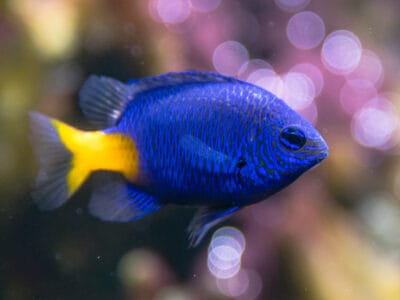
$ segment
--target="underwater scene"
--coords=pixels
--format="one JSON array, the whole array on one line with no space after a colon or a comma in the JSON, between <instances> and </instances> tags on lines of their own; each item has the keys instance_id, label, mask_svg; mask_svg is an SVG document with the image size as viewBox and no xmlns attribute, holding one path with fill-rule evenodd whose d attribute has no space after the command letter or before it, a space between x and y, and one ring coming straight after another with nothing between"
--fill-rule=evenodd
<instances>
[{"instance_id":1,"label":"underwater scene","mask_svg":"<svg viewBox=\"0 0 400 300\"><path fill-rule=\"evenodd\" d=\"M125 300L400 300L400 83L399 1L350 0L6 0L0 3L0 300L21 300L118 299Z\"/></svg>"}]
</instances>

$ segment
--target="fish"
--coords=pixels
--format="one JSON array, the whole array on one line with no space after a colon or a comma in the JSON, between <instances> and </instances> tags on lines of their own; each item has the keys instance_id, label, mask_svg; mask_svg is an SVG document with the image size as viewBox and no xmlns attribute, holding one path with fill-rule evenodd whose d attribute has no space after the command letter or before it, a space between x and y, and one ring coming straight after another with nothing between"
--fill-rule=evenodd
<instances>
[{"instance_id":1,"label":"fish","mask_svg":"<svg viewBox=\"0 0 400 300\"><path fill-rule=\"evenodd\" d=\"M33 202L42 210L52 210L61 206L76 193L89 177L93 177L92 190L88 204L90 214L104 221L128 222L152 213L169 204L199 207L188 227L189 245L193 247L197 246L210 229L242 208L263 200L287 186L309 169L321 162L328 154L328 145L316 129L282 100L267 90L238 79L207 71L180 71L132 80L124 83L110 77L90 75L79 91L79 105L84 115L98 130L84 131L34 111L29 112L30 136L33 152L38 161L39 169L32 192ZM101 176L90 176L101 172Z\"/></svg>"}]
</instances>

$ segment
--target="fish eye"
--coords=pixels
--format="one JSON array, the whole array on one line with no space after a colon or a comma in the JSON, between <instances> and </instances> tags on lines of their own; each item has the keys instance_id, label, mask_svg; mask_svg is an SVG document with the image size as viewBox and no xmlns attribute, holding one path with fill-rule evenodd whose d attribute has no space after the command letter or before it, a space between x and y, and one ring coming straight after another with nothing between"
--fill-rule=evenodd
<instances>
[{"instance_id":1,"label":"fish eye","mask_svg":"<svg viewBox=\"0 0 400 300\"><path fill-rule=\"evenodd\" d=\"M295 127L285 127L281 132L279 136L279 140L280 142L286 149L294 151L301 149L305 144L306 142L306 138L304 132L299 129Z\"/></svg>"}]
</instances>

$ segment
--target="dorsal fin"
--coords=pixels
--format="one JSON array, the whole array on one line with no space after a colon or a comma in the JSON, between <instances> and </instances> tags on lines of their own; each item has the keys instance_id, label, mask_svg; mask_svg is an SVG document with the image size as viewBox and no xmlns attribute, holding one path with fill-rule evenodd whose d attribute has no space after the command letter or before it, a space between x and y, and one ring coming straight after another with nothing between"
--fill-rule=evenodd
<instances>
[{"instance_id":1,"label":"dorsal fin","mask_svg":"<svg viewBox=\"0 0 400 300\"><path fill-rule=\"evenodd\" d=\"M113 126L119 118L131 96L132 95L128 86L114 79L105 77L100 77L92 75L86 80L79 93L80 102L79 103L83 112L90 122L101 127L105 128Z\"/></svg>"},{"instance_id":2,"label":"dorsal fin","mask_svg":"<svg viewBox=\"0 0 400 300\"><path fill-rule=\"evenodd\" d=\"M167 73L162 75L135 80L130 81L126 84L111 78L94 76L93 75L88 78L82 87L79 94L80 100L80 106L83 112L90 122L104 128L114 126L124 110L128 102L132 101L137 94L154 89L176 85L193 83L220 82L234 82L238 80L211 72L197 71L182 71L184 72Z\"/></svg>"}]
</instances>

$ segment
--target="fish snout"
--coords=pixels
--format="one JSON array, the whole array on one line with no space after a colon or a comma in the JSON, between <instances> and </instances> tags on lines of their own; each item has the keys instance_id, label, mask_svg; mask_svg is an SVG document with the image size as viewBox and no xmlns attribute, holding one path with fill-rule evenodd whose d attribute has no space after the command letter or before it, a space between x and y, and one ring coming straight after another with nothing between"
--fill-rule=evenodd
<instances>
[{"instance_id":1,"label":"fish snout","mask_svg":"<svg viewBox=\"0 0 400 300\"><path fill-rule=\"evenodd\" d=\"M321 137L317 143L316 148L318 149L316 152L316 158L318 163L320 162L328 156L329 152L329 148L325 140Z\"/></svg>"}]
</instances>

